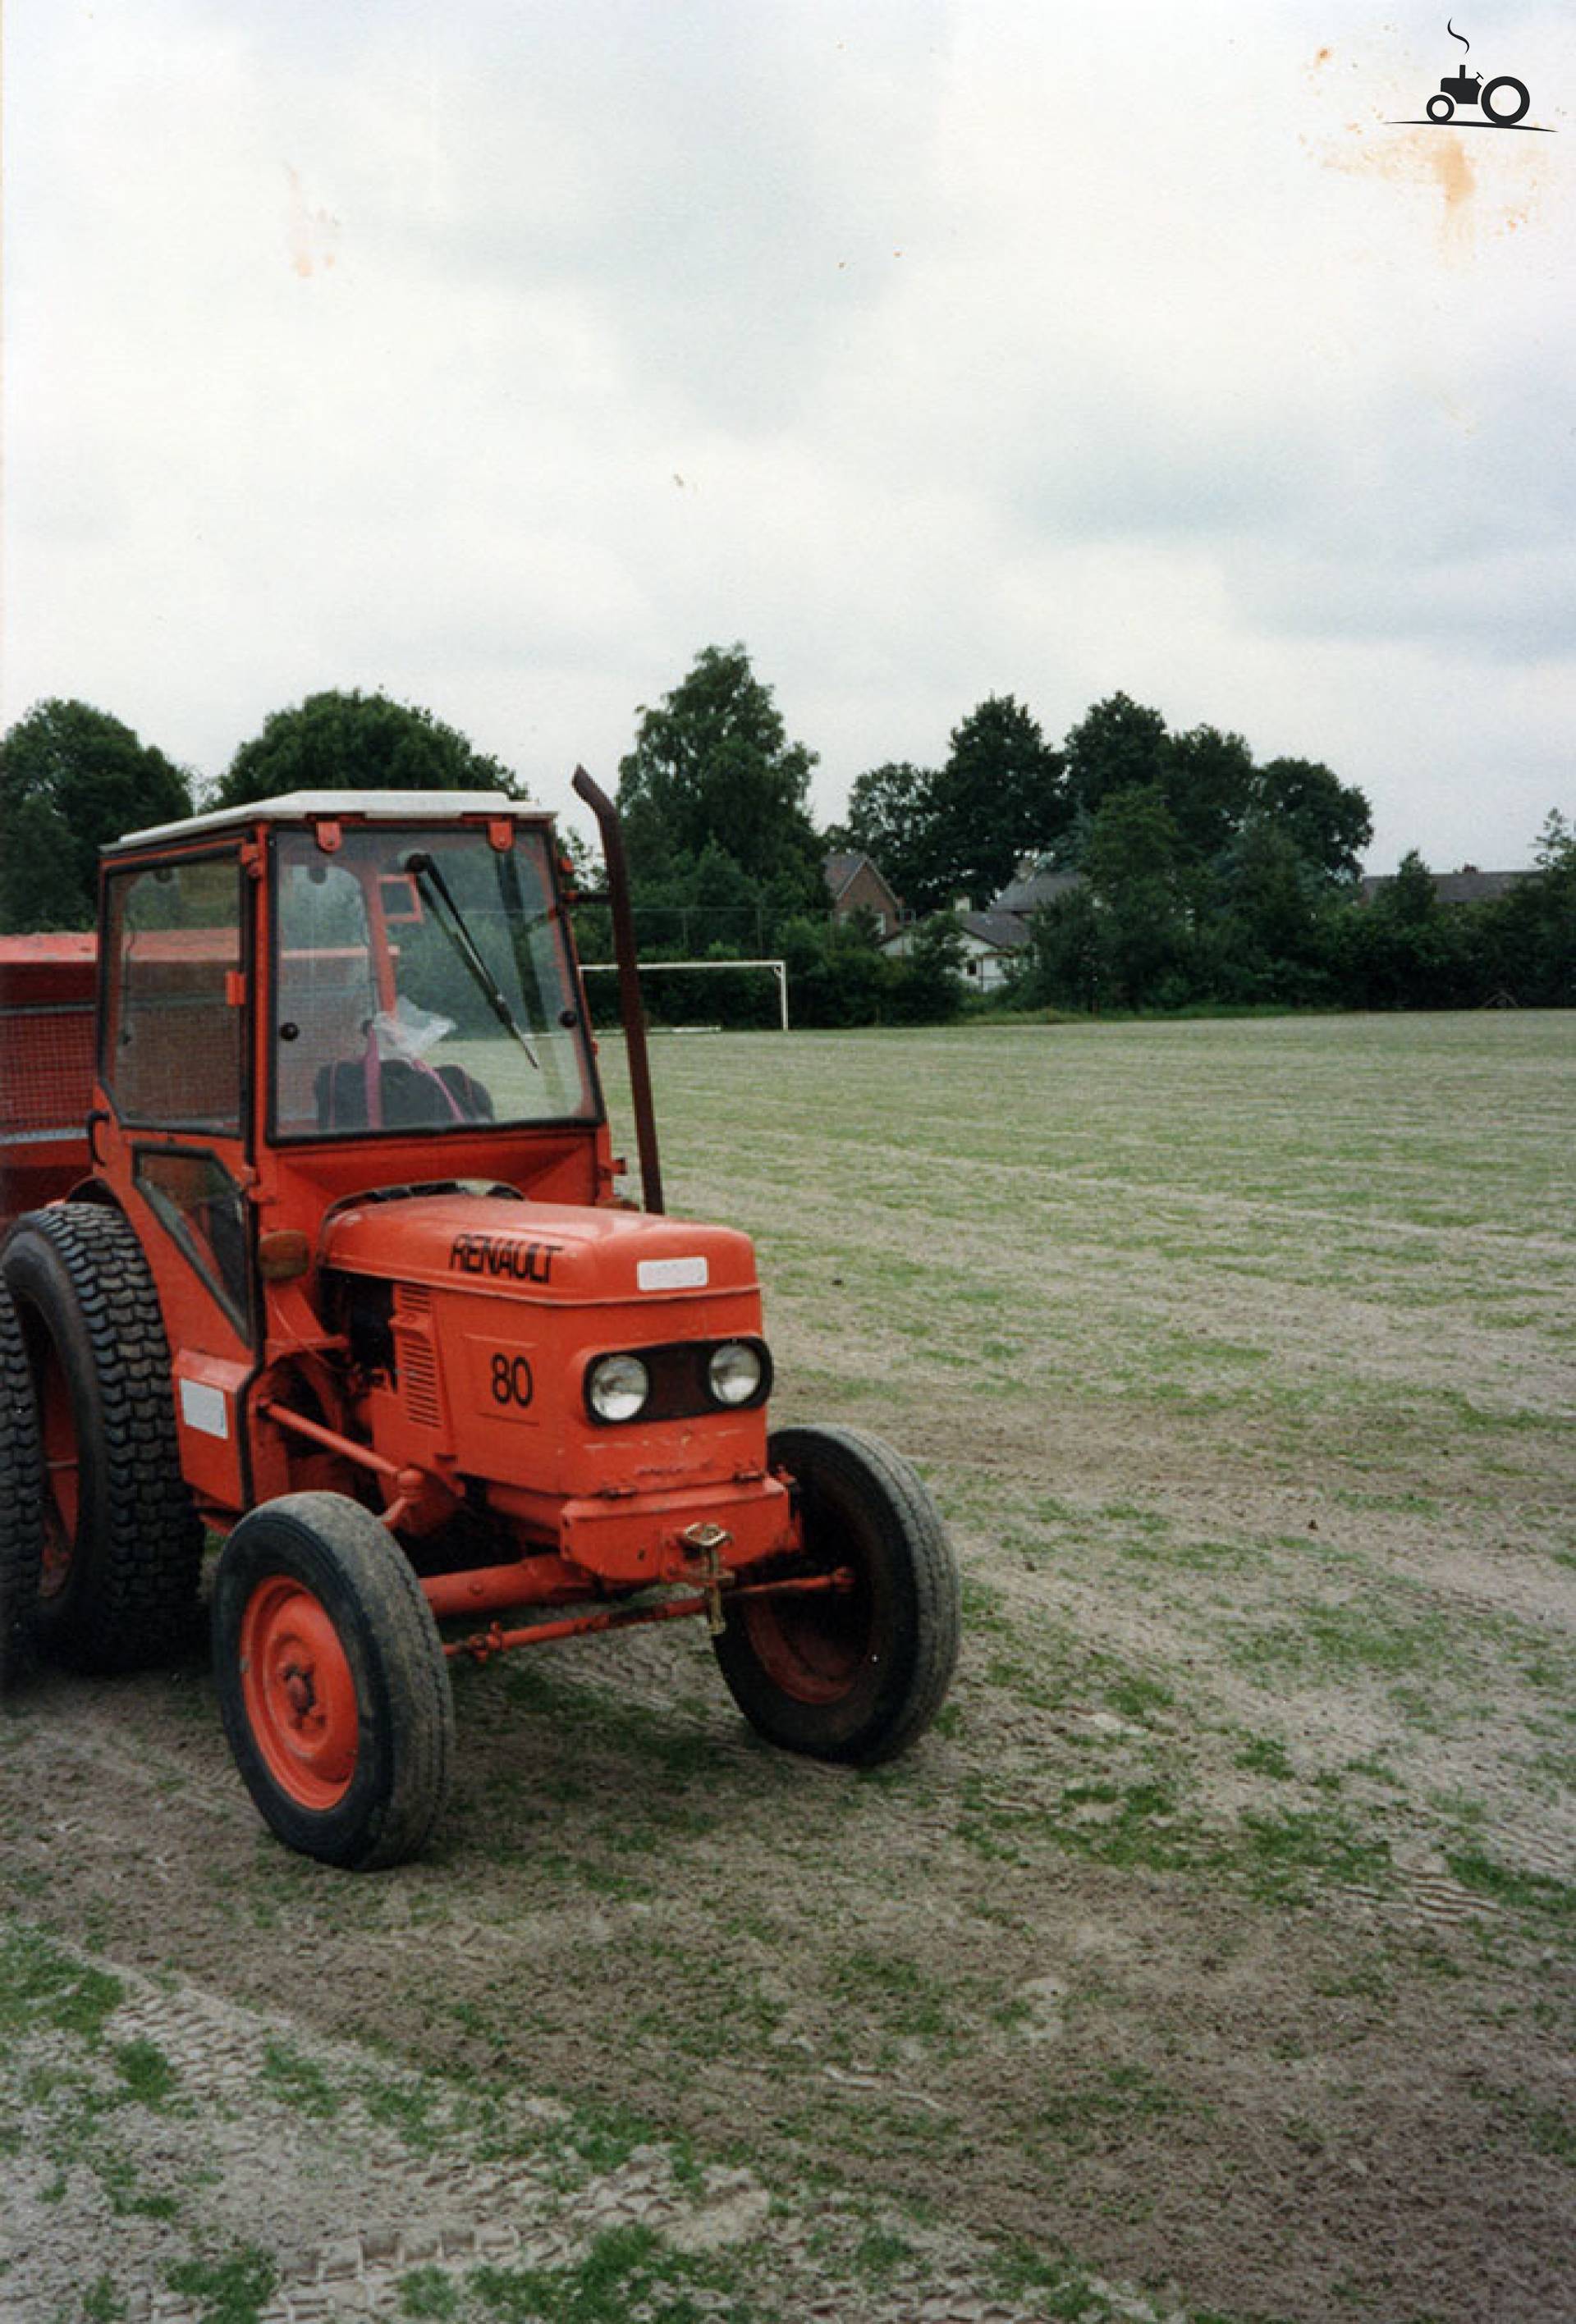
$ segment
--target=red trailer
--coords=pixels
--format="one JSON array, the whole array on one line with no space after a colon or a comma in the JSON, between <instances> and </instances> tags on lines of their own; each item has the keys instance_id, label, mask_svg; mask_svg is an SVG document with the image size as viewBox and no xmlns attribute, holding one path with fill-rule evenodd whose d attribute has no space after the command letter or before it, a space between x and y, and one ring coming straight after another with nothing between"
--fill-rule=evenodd
<instances>
[{"instance_id":1,"label":"red trailer","mask_svg":"<svg viewBox=\"0 0 1576 2324\"><path fill-rule=\"evenodd\" d=\"M90 1167L85 1123L92 1102L97 953L96 935L70 933L0 936L0 1227L23 1211L67 1194Z\"/></svg>"}]
</instances>

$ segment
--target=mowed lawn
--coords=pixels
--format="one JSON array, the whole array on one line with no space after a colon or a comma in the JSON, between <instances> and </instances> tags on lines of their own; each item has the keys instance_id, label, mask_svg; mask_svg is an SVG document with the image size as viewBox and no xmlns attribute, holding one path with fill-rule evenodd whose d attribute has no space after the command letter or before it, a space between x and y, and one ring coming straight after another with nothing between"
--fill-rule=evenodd
<instances>
[{"instance_id":1,"label":"mowed lawn","mask_svg":"<svg viewBox=\"0 0 1576 2324\"><path fill-rule=\"evenodd\" d=\"M543 1651L459 1674L457 1795L429 1859L359 1881L289 1856L264 1837L228 1764L201 1661L114 1687L49 1679L0 1731L0 1906L125 1976L174 1969L237 2018L223 2101L272 2173L273 2209L223 2208L236 2177L139 2151L166 2224L121 2216L102 2312L139 2236L173 2238L187 2271L236 2247L257 2283L307 2282L330 2232L383 2236L376 2314L542 2317L768 2319L1050 2318L1541 2324L1576 2311L1576 1017L1491 1015L661 1038L652 1045L671 1211L740 1225L756 1239L783 1419L872 1429L917 1462L951 1524L963 1575L966 1637L951 1702L909 1758L861 1776L774 1755L740 1725L698 1625ZM566 2238L528 2275L397 2236L378 2205L419 2213L441 2179L459 2213L506 2247L529 2180ZM172 2143L207 2053L159 2034L157 1985L137 1987L135 2033L188 2077L153 2126ZM88 2212L42 2174L36 2218L78 2233ZM147 2241L138 2284L167 2285L166 2246ZM672 2245L672 2204L712 2204ZM61 2024L54 1955L32 1973ZM64 2137L39 2099L27 2140ZM671 2210L628 2209L636 2180Z\"/></svg>"},{"instance_id":2,"label":"mowed lawn","mask_svg":"<svg viewBox=\"0 0 1576 2324\"><path fill-rule=\"evenodd\" d=\"M935 2022L990 2081L1005 2019L1040 2037L996 2155L1000 2179L1034 2190L1006 2211L1089 2248L1252 2313L1328 2314L1340 2296L1382 2315L1560 2313L1547 2267L1575 2225L1570 1970L1576 1903L1576 1019L1489 1014L745 1038L673 1036L654 1045L672 1209L734 1220L756 1237L785 1418L830 1417L885 1434L917 1459L952 1522L964 1571L969 1639L941 1746L887 1782L923 1786L945 1836L914 1878L913 1943L867 1950L873 2028ZM984 1892L991 1924L970 1932L964 1899ZM896 1883L881 1928L904 1926Z\"/></svg>"}]
</instances>

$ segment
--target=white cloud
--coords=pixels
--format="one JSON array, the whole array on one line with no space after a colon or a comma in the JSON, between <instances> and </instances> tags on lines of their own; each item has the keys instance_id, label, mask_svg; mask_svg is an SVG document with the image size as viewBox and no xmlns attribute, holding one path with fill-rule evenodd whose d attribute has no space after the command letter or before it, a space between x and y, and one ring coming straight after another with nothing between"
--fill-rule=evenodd
<instances>
[{"instance_id":1,"label":"white cloud","mask_svg":"<svg viewBox=\"0 0 1576 2324\"><path fill-rule=\"evenodd\" d=\"M820 752L824 813L863 765L942 753L948 732L987 691L1015 691L1055 734L1112 687L1246 733L1257 751L1323 756L1375 798L1380 862L1415 841L1434 861L1521 862L1548 805L1571 802L1570 272L1576 244L1576 41L1554 12L1503 10L1477 33L1483 70L1518 70L1555 136L1393 130L1453 61L1432 18L1403 24L1359 8L1117 5L1080 21L1016 0L830 6L720 0L698 9L395 0L379 7L111 0L88 10L15 0L9 21L6 717L51 691L94 698L211 774L270 710L320 685L384 685L462 726L560 805L576 757L610 774L643 702L668 689L703 643L745 638L794 732Z\"/></svg>"}]
</instances>

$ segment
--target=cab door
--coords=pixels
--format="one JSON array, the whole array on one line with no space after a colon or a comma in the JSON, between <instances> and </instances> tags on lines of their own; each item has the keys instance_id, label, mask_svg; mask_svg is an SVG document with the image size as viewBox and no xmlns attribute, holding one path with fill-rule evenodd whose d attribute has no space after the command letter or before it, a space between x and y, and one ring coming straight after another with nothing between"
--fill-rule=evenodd
<instances>
[{"instance_id":1,"label":"cab door","mask_svg":"<svg viewBox=\"0 0 1576 2324\"><path fill-rule=\"evenodd\" d=\"M101 928L103 1001L99 1033L100 1147L105 1173L135 1228L154 1275L170 1346L174 1405L184 1474L199 1498L232 1511L246 1504L243 1394L257 1363L258 1327L246 1035L252 890L236 846L110 868L105 880Z\"/></svg>"}]
</instances>

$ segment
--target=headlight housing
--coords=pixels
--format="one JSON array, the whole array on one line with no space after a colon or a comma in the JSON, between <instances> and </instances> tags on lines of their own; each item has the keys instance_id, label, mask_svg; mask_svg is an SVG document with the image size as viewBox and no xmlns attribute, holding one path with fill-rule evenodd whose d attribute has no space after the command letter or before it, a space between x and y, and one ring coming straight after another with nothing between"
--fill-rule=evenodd
<instances>
[{"instance_id":1,"label":"headlight housing","mask_svg":"<svg viewBox=\"0 0 1576 2324\"><path fill-rule=\"evenodd\" d=\"M743 1336L718 1341L694 1340L643 1345L636 1351L610 1351L589 1358L580 1379L587 1416L598 1426L656 1424L682 1419L741 1416L765 1404L773 1383L772 1360L765 1341Z\"/></svg>"},{"instance_id":2,"label":"headlight housing","mask_svg":"<svg viewBox=\"0 0 1576 2324\"><path fill-rule=\"evenodd\" d=\"M763 1384L764 1367L760 1350L745 1341L723 1342L711 1351L705 1373L709 1392L718 1404L729 1407L745 1406L756 1398Z\"/></svg>"},{"instance_id":3,"label":"headlight housing","mask_svg":"<svg viewBox=\"0 0 1576 2324\"><path fill-rule=\"evenodd\" d=\"M627 1353L606 1355L594 1361L586 1376L586 1397L593 1414L608 1423L626 1422L639 1416L650 1397L651 1381L647 1367L639 1358Z\"/></svg>"}]
</instances>

